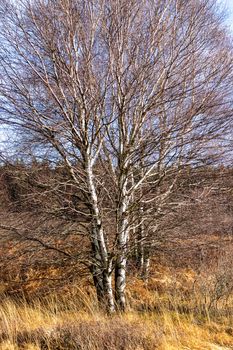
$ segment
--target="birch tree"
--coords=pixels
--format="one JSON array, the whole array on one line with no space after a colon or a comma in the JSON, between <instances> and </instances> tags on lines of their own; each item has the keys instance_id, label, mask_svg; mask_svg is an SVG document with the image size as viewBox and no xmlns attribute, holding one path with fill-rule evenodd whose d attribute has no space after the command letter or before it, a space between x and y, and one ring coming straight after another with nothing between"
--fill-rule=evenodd
<instances>
[{"instance_id":1,"label":"birch tree","mask_svg":"<svg viewBox=\"0 0 233 350\"><path fill-rule=\"evenodd\" d=\"M194 165L205 161L213 151L213 144L223 132L227 133L232 111L231 97L232 83L232 52L230 40L222 24L222 18L218 11L217 2L213 0L194 1L170 0L145 1L129 0L87 0L46 0L33 1L20 0L15 3L1 1L1 43L0 50L1 82L0 86L2 119L16 131L20 131L20 143L30 142L39 156L45 155L54 163L62 161L77 193L81 193L90 222L86 230L91 249L90 266L99 301L105 304L109 312L113 312L116 307L123 311L126 306L125 292L128 255L135 243L136 231L141 230L141 243L152 240L156 225L155 220L172 192L179 172L188 164ZM115 272L115 297L112 285L112 273ZM140 214L137 218L138 207Z\"/></svg>"}]
</instances>

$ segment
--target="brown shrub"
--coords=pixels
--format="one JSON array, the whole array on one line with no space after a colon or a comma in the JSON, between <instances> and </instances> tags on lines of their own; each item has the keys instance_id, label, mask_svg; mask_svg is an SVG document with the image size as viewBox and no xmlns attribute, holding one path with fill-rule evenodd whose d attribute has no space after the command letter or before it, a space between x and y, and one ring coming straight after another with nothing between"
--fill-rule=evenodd
<instances>
[{"instance_id":1,"label":"brown shrub","mask_svg":"<svg viewBox=\"0 0 233 350\"><path fill-rule=\"evenodd\" d=\"M142 324L136 323L127 323L127 321L117 317L103 321L82 321L76 324L69 324L61 325L49 331L41 328L30 332L28 331L18 332L15 338L15 342L19 348L24 348L29 343L36 344L42 350L110 350L153 350L157 348L159 344L158 338L155 333L149 336ZM1 341L6 340L6 337L1 337Z\"/></svg>"}]
</instances>

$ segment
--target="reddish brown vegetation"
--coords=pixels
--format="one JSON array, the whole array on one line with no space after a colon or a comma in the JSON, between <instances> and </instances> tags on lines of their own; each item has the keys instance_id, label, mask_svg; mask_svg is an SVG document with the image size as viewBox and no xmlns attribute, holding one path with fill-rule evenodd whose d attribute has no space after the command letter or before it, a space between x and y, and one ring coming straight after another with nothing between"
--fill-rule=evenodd
<instances>
[{"instance_id":1,"label":"reddish brown vegetation","mask_svg":"<svg viewBox=\"0 0 233 350\"><path fill-rule=\"evenodd\" d=\"M88 273L89 245L81 226L89 223L84 219L75 217L73 200L76 208L83 205L70 190L69 198L63 196L63 200L67 205L62 206L64 214L57 215L56 210L61 204L59 196L52 191L48 192L47 187L38 189L37 180L43 178L43 182L47 184L55 181L60 175L61 169L51 169L45 164L34 163L30 167L19 163L11 167L7 166L1 167L1 207L0 211L1 221L1 273L2 289L7 293L47 293L74 283L83 284L84 279L91 284ZM178 268L191 268L198 272L228 263L231 250L233 219L233 200L232 193L233 169L223 167L196 170L190 169L182 174L170 202L165 209L166 215L161 216L156 242L153 246L152 255L157 263ZM129 263L129 272L137 275L137 268L134 256L134 247L131 248ZM173 209L172 202L181 204Z\"/></svg>"}]
</instances>

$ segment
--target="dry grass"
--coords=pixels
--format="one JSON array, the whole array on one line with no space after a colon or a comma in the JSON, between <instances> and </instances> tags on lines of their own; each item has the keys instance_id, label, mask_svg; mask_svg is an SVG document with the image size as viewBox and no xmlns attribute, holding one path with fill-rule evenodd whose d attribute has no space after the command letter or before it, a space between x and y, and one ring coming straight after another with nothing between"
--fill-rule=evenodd
<instances>
[{"instance_id":1,"label":"dry grass","mask_svg":"<svg viewBox=\"0 0 233 350\"><path fill-rule=\"evenodd\" d=\"M112 317L106 317L100 313L92 313L80 310L70 310L56 311L57 306L52 299L50 309L38 302L37 305L31 306L6 300L3 304L0 311L1 325L1 349L12 349L16 350L23 349L33 350L46 349L55 350L67 349L94 350L101 349L106 350L110 349L115 350L149 350L158 349L163 350L180 349L197 349L201 350L206 349L233 349L233 329L228 325L205 320L199 322L192 314L184 315L166 310L159 313L145 313L129 312L124 315L116 315Z\"/></svg>"},{"instance_id":2,"label":"dry grass","mask_svg":"<svg viewBox=\"0 0 233 350\"><path fill-rule=\"evenodd\" d=\"M46 297L42 300L37 299L30 303L23 300L13 301L6 297L2 302L0 308L0 349L5 350L60 350L64 349L93 350L187 350L222 350L233 349L233 318L229 310L232 302L228 300L227 313L222 312L226 309L226 303L222 302L218 309L205 309L205 301L201 292L193 289L193 282L194 276L192 271L182 271L179 276L169 275L169 271L164 271L163 278L153 277L147 287L138 279L130 279L128 296L129 302L129 311L125 314L108 317L99 311L93 291L89 288L85 290L73 287L63 295Z\"/></svg>"}]
</instances>

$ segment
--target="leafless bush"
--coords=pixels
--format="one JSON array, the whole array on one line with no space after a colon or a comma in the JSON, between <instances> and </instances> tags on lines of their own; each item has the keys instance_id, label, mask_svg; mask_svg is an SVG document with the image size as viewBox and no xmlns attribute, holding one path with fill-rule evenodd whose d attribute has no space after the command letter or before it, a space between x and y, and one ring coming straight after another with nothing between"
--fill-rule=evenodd
<instances>
[{"instance_id":1,"label":"leafless bush","mask_svg":"<svg viewBox=\"0 0 233 350\"><path fill-rule=\"evenodd\" d=\"M231 306L233 293L233 275L232 266L233 262L232 255L232 251L226 253L219 257L217 265L215 264L211 267L205 267L203 264L203 269L200 274L197 278L194 283L194 295L196 292L196 297L197 305L203 309L203 312L218 312L231 313L232 315L232 310Z\"/></svg>"}]
</instances>

